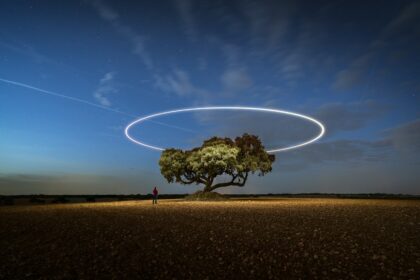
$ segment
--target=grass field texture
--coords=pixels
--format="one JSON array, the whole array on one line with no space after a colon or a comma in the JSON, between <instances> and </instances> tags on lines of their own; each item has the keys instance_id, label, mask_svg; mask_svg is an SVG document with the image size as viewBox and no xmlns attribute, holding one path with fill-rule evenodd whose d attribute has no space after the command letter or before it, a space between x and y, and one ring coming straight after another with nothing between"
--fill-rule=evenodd
<instances>
[{"instance_id":1,"label":"grass field texture","mask_svg":"<svg viewBox=\"0 0 420 280\"><path fill-rule=\"evenodd\" d=\"M246 200L236 199L220 202L188 202L181 200L161 200L156 206L149 201L136 201L0 207L0 279L134 279L207 279L229 278L242 279L310 278L351 279L417 278L420 273L420 200L410 200L272 198Z\"/></svg>"}]
</instances>

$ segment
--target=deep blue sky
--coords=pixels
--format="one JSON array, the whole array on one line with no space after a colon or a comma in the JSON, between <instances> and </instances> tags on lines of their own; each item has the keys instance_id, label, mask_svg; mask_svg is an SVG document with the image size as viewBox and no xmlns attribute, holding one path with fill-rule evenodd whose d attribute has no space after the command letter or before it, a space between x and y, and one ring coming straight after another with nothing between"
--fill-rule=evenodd
<instances>
[{"instance_id":1,"label":"deep blue sky","mask_svg":"<svg viewBox=\"0 0 420 280\"><path fill-rule=\"evenodd\" d=\"M120 1L20 1L0 1L0 194L59 193L147 193L156 183L163 193L182 193L195 191L197 186L168 185L159 174L158 161L160 154L129 142L123 135L123 128L137 116L178 108L207 105L241 105L277 108L308 114L324 122L328 132L320 142L301 149L278 154L273 172L264 177L252 177L245 188L228 188L227 192L259 193L304 192L359 192L420 193L420 121L419 117L420 71L420 1L221 1L140 1L136 4ZM149 143L169 147L194 147L210 135L233 136L247 132L258 133L267 149L295 143L310 137L316 130L304 123L289 118L257 113L216 112L204 114L185 114L156 119L175 128L155 123L147 123L134 129L133 134Z\"/></svg>"}]
</instances>

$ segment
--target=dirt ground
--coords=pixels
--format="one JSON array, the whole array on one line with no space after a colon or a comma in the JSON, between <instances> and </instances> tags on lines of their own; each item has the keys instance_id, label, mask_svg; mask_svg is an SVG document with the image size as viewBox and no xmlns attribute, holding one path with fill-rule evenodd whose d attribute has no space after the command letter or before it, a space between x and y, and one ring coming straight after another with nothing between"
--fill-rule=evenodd
<instances>
[{"instance_id":1,"label":"dirt ground","mask_svg":"<svg viewBox=\"0 0 420 280\"><path fill-rule=\"evenodd\" d=\"M158 205L152 205L151 201L141 201L0 207L0 279L221 279L318 279L354 279L384 279L389 278L414 279L420 276L420 200L320 199L283 199L234 200L223 202L187 202L180 200L161 200Z\"/></svg>"}]
</instances>

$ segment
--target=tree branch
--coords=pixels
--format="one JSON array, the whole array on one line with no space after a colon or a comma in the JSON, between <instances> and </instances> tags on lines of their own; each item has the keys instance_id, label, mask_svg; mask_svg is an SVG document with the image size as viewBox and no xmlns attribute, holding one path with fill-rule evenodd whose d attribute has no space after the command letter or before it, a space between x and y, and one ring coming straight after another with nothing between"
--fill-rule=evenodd
<instances>
[{"instance_id":1,"label":"tree branch","mask_svg":"<svg viewBox=\"0 0 420 280\"><path fill-rule=\"evenodd\" d=\"M189 178L184 179L180 176L178 176L177 179L177 181L182 183L185 184L190 184L194 182L196 182L192 179L187 179Z\"/></svg>"},{"instance_id":2,"label":"tree branch","mask_svg":"<svg viewBox=\"0 0 420 280\"><path fill-rule=\"evenodd\" d=\"M216 189L221 187L234 186L240 186L240 187L244 186L247 180L248 176L248 172L246 172L245 175L239 173L239 174L232 175L232 180L228 182L220 183L217 184L208 189L210 190L208 191L212 191ZM240 180L236 182L234 181L238 178L242 179L242 181Z\"/></svg>"}]
</instances>

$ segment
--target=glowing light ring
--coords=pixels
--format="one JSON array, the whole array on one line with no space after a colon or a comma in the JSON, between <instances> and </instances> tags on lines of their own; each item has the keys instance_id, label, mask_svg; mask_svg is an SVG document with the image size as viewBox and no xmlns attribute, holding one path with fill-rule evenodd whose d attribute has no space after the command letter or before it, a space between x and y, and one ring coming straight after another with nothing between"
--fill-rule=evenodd
<instances>
[{"instance_id":1,"label":"glowing light ring","mask_svg":"<svg viewBox=\"0 0 420 280\"><path fill-rule=\"evenodd\" d=\"M126 126L125 131L125 136L131 141L142 146L155 150L161 151L165 150L163 148L147 144L142 142L135 139L129 135L129 131L131 127L137 124L156 117L178 113L196 111L224 110L236 110L249 111L266 112L278 114L283 114L292 116L307 120L318 125L320 129L320 133L315 137L309 140L299 144L282 148L273 149L266 152L273 153L285 151L294 149L305 146L316 141L322 137L325 132L325 128L323 124L317 120L311 117L293 112L275 109L267 108L254 107L232 106L217 106L215 107L203 107L187 108L168 111L157 113L140 118L132 122Z\"/></svg>"}]
</instances>

